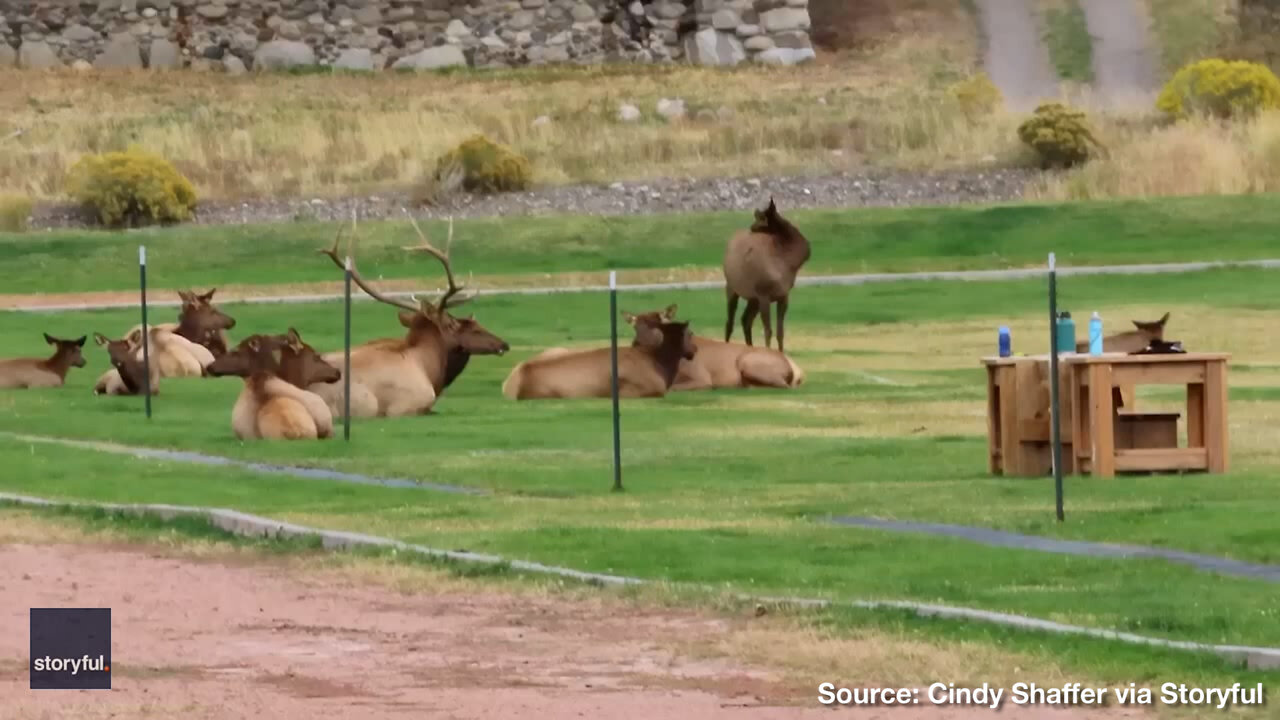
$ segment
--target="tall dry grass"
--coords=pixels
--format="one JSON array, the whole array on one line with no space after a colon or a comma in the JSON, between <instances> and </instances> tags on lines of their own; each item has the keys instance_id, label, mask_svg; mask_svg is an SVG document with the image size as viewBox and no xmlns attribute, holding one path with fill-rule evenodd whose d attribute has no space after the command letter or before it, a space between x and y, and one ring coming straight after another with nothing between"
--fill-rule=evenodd
<instances>
[{"instance_id":1,"label":"tall dry grass","mask_svg":"<svg viewBox=\"0 0 1280 720\"><path fill-rule=\"evenodd\" d=\"M751 66L733 69L626 66L432 74L226 76L194 73L0 71L0 92L6 111L0 118L0 134L21 127L27 132L0 147L0 188L45 200L62 196L65 172L82 154L138 145L167 157L194 182L202 198L232 198L251 195L323 195L408 186L424 175L441 153L477 131L528 154L540 184L695 175L713 175L837 169L855 166L920 167L973 163L1014 149L1010 139L983 127L975 131L946 108L946 87L974 72L980 63L974 19L962 0L912 1L905 3L882 43L824 57L818 64L792 68ZM661 97L684 97L691 117L669 123L654 113ZM636 124L619 123L616 112L621 103L635 103L646 115ZM727 119L699 118L723 107L733 116Z\"/></svg>"}]
</instances>

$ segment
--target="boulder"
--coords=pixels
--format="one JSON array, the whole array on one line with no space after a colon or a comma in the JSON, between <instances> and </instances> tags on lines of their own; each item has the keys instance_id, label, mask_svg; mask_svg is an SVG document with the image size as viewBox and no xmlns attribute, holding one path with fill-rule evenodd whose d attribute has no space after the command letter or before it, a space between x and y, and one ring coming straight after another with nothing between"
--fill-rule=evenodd
<instances>
[{"instance_id":1,"label":"boulder","mask_svg":"<svg viewBox=\"0 0 1280 720\"><path fill-rule=\"evenodd\" d=\"M253 57L253 65L255 70L268 70L285 69L294 67L315 65L317 61L316 55L313 49L305 43L291 40L273 40L259 46Z\"/></svg>"},{"instance_id":2,"label":"boulder","mask_svg":"<svg viewBox=\"0 0 1280 720\"><path fill-rule=\"evenodd\" d=\"M685 54L692 63L707 66L723 66L736 65L746 59L746 52L741 40L732 34L718 31L713 28L706 28L686 37L685 44Z\"/></svg>"},{"instance_id":3,"label":"boulder","mask_svg":"<svg viewBox=\"0 0 1280 720\"><path fill-rule=\"evenodd\" d=\"M814 50L807 48L799 49L777 47L763 51L753 57L755 61L768 64L790 66L814 60L816 56Z\"/></svg>"},{"instance_id":4,"label":"boulder","mask_svg":"<svg viewBox=\"0 0 1280 720\"><path fill-rule=\"evenodd\" d=\"M17 53L18 67L33 69L45 69L63 66L63 64L49 45L42 40L33 41L29 40L24 40Z\"/></svg>"},{"instance_id":5,"label":"boulder","mask_svg":"<svg viewBox=\"0 0 1280 720\"><path fill-rule=\"evenodd\" d=\"M760 14L760 24L766 32L771 33L782 32L794 30L806 30L810 28L810 17L807 9L784 7L767 11Z\"/></svg>"},{"instance_id":6,"label":"boulder","mask_svg":"<svg viewBox=\"0 0 1280 720\"><path fill-rule=\"evenodd\" d=\"M466 59L461 49L454 45L442 45L425 49L412 55L402 57L393 64L393 69L404 69L427 70L467 64Z\"/></svg>"},{"instance_id":7,"label":"boulder","mask_svg":"<svg viewBox=\"0 0 1280 720\"><path fill-rule=\"evenodd\" d=\"M158 70L182 68L182 55L177 45L167 39L158 38L152 40L149 52L149 68Z\"/></svg>"},{"instance_id":8,"label":"boulder","mask_svg":"<svg viewBox=\"0 0 1280 720\"><path fill-rule=\"evenodd\" d=\"M222 64L224 71L227 75L234 76L243 75L248 71L243 61L235 55L227 54L222 60ZM196 68L196 63L193 61L192 68ZM208 61L200 61L207 65Z\"/></svg>"},{"instance_id":9,"label":"boulder","mask_svg":"<svg viewBox=\"0 0 1280 720\"><path fill-rule=\"evenodd\" d=\"M349 48L342 51L333 64L333 68L356 71L372 71L376 69L372 51L365 48Z\"/></svg>"},{"instance_id":10,"label":"boulder","mask_svg":"<svg viewBox=\"0 0 1280 720\"><path fill-rule=\"evenodd\" d=\"M0 40L0 69L11 68L17 66L18 55L17 51L5 41Z\"/></svg>"}]
</instances>

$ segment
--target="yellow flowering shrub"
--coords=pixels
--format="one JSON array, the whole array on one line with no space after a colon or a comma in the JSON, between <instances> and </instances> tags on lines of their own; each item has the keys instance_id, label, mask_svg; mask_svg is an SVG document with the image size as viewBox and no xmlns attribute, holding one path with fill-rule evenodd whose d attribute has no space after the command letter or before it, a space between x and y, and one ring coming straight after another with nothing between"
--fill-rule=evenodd
<instances>
[{"instance_id":1,"label":"yellow flowering shrub","mask_svg":"<svg viewBox=\"0 0 1280 720\"><path fill-rule=\"evenodd\" d=\"M134 148L125 151L83 156L70 170L67 181L68 194L96 213L101 223L109 227L135 227L151 223L174 223L189 219L196 205L196 195L192 184L163 157Z\"/></svg>"},{"instance_id":2,"label":"yellow flowering shrub","mask_svg":"<svg viewBox=\"0 0 1280 720\"><path fill-rule=\"evenodd\" d=\"M1157 98L1157 109L1179 118L1205 114L1222 119L1250 115L1259 111L1280 107L1280 79L1264 64L1246 61L1232 61L1213 58L1195 62L1181 68L1166 84Z\"/></svg>"}]
</instances>

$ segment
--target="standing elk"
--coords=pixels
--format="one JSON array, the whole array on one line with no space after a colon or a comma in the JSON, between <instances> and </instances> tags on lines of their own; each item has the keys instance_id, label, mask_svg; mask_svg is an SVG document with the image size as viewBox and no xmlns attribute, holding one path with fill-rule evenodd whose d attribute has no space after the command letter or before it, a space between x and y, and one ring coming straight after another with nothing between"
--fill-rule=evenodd
<instances>
[{"instance_id":1,"label":"standing elk","mask_svg":"<svg viewBox=\"0 0 1280 720\"><path fill-rule=\"evenodd\" d=\"M152 395L159 395L160 375L158 364L149 364L149 384L147 380L148 372L144 368L138 353L128 339L111 340L95 331L94 338L96 344L105 348L114 373L109 372L100 377L94 389L94 394L117 395L140 395L147 387Z\"/></svg>"},{"instance_id":2,"label":"standing elk","mask_svg":"<svg viewBox=\"0 0 1280 720\"><path fill-rule=\"evenodd\" d=\"M238 439L326 439L333 435L333 415L325 401L307 388L319 384L333 383L340 379L340 370L325 361L311 346L303 342L295 329L291 328L283 335L253 335L242 341L235 349L223 354L208 367L211 377L236 376L244 379L244 387L232 410L232 429Z\"/></svg>"},{"instance_id":3,"label":"standing elk","mask_svg":"<svg viewBox=\"0 0 1280 720\"><path fill-rule=\"evenodd\" d=\"M742 326L746 345L753 346L752 329L756 315L760 313L765 335L765 346L770 347L772 334L770 307L775 302L777 306L777 338L779 351L784 351L784 324L790 295L800 268L810 259L810 244L800 231L778 213L773 197L764 211L755 210L755 220L749 229L736 231L727 243L722 272L726 280L727 312L725 343L731 339L739 298L746 298L747 304L742 317Z\"/></svg>"},{"instance_id":4,"label":"standing elk","mask_svg":"<svg viewBox=\"0 0 1280 720\"><path fill-rule=\"evenodd\" d=\"M575 351L557 348L546 351L517 365L502 385L503 395L513 400L609 397L612 392L611 347ZM653 323L633 322L637 337L632 346L617 348L619 397L644 398L664 397L670 389L679 369L681 361L694 358L697 351L688 323L661 320ZM634 316L623 312L630 322Z\"/></svg>"},{"instance_id":5,"label":"standing elk","mask_svg":"<svg viewBox=\"0 0 1280 720\"><path fill-rule=\"evenodd\" d=\"M682 360L671 390L682 391L734 387L755 387L796 388L804 382L805 374L793 360L778 350L754 347L721 341L695 335L696 355L691 359ZM655 311L627 316L627 321L634 327L653 326L674 320L679 306L672 304L662 311Z\"/></svg>"},{"instance_id":6,"label":"standing elk","mask_svg":"<svg viewBox=\"0 0 1280 720\"><path fill-rule=\"evenodd\" d=\"M405 337L373 340L351 348L351 413L353 417L392 417L432 413L437 398L465 367L472 354L504 355L509 349L509 344L485 328L471 316L464 318L456 317L447 311L472 299L474 293L465 293L455 279L449 255L453 234L451 218L445 251L434 248L414 220L409 218L422 244L403 249L427 254L439 261L445 271L448 287L436 302L420 300L413 304L387 297L370 285L354 267L354 249L350 249L353 282L372 299L399 309L398 320L407 330ZM309 388L323 397L336 417L343 416L343 383ZM331 248L319 250L341 268L346 268L337 251L341 228ZM344 352L336 351L323 355L326 361L341 366L344 362Z\"/></svg>"},{"instance_id":7,"label":"standing elk","mask_svg":"<svg viewBox=\"0 0 1280 720\"><path fill-rule=\"evenodd\" d=\"M66 376L71 368L83 368L87 364L81 351L88 337L82 336L75 340L58 339L44 332L43 337L48 344L55 346L54 354L48 358L19 358L0 360L0 388L13 389L56 387L64 385Z\"/></svg>"}]
</instances>

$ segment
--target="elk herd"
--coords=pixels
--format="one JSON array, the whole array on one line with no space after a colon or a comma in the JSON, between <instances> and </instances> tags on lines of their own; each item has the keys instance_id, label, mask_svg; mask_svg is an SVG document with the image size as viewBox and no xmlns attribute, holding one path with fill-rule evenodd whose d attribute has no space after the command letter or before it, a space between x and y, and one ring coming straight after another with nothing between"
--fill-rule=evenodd
<instances>
[{"instance_id":1,"label":"elk herd","mask_svg":"<svg viewBox=\"0 0 1280 720\"><path fill-rule=\"evenodd\" d=\"M110 366L94 384L95 395L159 394L163 377L238 377L244 385L231 411L231 428L239 439L320 439L332 437L334 423L349 405L352 418L399 417L431 413L438 397L463 371L473 355L505 355L511 346L473 318L453 312L475 296L457 283L449 255L454 231L451 219L444 251L433 246L410 216L420 244L403 249L431 257L443 267L448 287L437 300L400 301L380 292L355 269L355 232L348 242L353 283L372 299L396 309L403 334L351 346L349 383L343 382L344 350L321 353L306 343L294 326L279 334L253 334L233 345L226 332L236 327L235 321L212 302L216 287L203 294L181 290L178 322L148 326L144 360L143 327L137 324L117 340L94 331L94 342L105 350ZM765 210L756 210L753 224L730 237L724 259L728 316L723 341L694 335L687 320L677 320L677 305L643 313L621 313L634 332L629 345L618 344L618 388L621 397L661 398L669 392L732 387L798 388L805 373L783 350L785 314L798 271L810 257L809 242L797 228L780 215L772 198ZM514 366L502 386L502 394L514 400L610 397L612 390L611 347L589 349L550 348ZM70 369L86 367L82 350L87 338L61 339L44 335L54 350L52 357L0 360L0 389L62 386ZM318 250L342 271L347 269L337 250L344 230L340 228L331 247ZM746 345L731 342L739 299L747 300L741 323ZM766 347L752 345L752 328L757 314L762 318ZM777 350L770 347L773 335L770 306L777 305Z\"/></svg>"}]
</instances>

